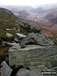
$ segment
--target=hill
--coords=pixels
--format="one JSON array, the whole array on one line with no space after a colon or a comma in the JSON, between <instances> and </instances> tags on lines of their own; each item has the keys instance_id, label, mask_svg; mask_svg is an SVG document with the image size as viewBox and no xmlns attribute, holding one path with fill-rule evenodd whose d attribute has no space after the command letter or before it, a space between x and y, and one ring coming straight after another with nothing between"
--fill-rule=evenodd
<instances>
[{"instance_id":1,"label":"hill","mask_svg":"<svg viewBox=\"0 0 57 76\"><path fill-rule=\"evenodd\" d=\"M16 25L16 23L17 17L10 11L6 9L2 8L0 8L0 28L5 29L6 28L10 28Z\"/></svg>"},{"instance_id":2,"label":"hill","mask_svg":"<svg viewBox=\"0 0 57 76\"><path fill-rule=\"evenodd\" d=\"M29 13L26 11L19 11L19 16L18 17L22 19L27 19L27 16L29 16Z\"/></svg>"}]
</instances>

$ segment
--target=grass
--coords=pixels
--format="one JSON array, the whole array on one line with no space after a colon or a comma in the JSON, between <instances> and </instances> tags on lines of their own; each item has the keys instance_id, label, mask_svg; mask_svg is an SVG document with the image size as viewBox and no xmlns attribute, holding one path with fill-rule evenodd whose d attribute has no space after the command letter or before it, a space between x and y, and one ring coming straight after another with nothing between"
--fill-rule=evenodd
<instances>
[{"instance_id":1,"label":"grass","mask_svg":"<svg viewBox=\"0 0 57 76\"><path fill-rule=\"evenodd\" d=\"M1 28L0 30L0 38L4 37L5 39L6 35L6 31L2 30Z\"/></svg>"}]
</instances>

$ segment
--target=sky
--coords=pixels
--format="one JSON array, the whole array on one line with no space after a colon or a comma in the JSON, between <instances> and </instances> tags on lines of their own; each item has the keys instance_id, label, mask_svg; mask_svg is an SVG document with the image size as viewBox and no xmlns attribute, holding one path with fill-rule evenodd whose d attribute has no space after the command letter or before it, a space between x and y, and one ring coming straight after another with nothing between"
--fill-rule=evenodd
<instances>
[{"instance_id":1,"label":"sky","mask_svg":"<svg viewBox=\"0 0 57 76\"><path fill-rule=\"evenodd\" d=\"M57 0L0 0L0 5L15 5L26 6L26 5L29 6L33 6L34 7L40 5L48 4L53 3L57 3Z\"/></svg>"}]
</instances>

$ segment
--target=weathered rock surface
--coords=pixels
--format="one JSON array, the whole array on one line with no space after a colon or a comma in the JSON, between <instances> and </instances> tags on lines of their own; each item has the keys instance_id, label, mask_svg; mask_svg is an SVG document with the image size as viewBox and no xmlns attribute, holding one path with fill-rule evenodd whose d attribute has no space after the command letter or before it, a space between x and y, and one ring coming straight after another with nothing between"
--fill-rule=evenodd
<instances>
[{"instance_id":1,"label":"weathered rock surface","mask_svg":"<svg viewBox=\"0 0 57 76\"><path fill-rule=\"evenodd\" d=\"M38 73L34 72L30 70L25 69L21 69L21 71L20 69L16 76L39 76Z\"/></svg>"},{"instance_id":2,"label":"weathered rock surface","mask_svg":"<svg viewBox=\"0 0 57 76\"><path fill-rule=\"evenodd\" d=\"M12 71L13 70L9 67L5 61L3 61L1 65L2 65L1 72L1 76L10 76Z\"/></svg>"},{"instance_id":3,"label":"weathered rock surface","mask_svg":"<svg viewBox=\"0 0 57 76\"><path fill-rule=\"evenodd\" d=\"M23 25L21 25L20 30L22 33L27 33L25 34L33 32L36 33L42 33L42 31L40 27L33 25L31 25L27 23L23 23Z\"/></svg>"},{"instance_id":4,"label":"weathered rock surface","mask_svg":"<svg viewBox=\"0 0 57 76\"><path fill-rule=\"evenodd\" d=\"M29 33L28 36L21 41L21 44L25 44L23 45L28 44L34 44L44 46L50 46L54 44L52 40L47 39L43 34L35 33Z\"/></svg>"}]
</instances>

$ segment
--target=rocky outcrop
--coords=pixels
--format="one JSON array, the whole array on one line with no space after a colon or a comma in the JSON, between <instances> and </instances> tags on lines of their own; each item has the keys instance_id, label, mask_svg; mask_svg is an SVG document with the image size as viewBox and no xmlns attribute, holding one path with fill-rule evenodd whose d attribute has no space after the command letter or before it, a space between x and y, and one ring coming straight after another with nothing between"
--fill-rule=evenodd
<instances>
[{"instance_id":1,"label":"rocky outcrop","mask_svg":"<svg viewBox=\"0 0 57 76\"><path fill-rule=\"evenodd\" d=\"M27 33L25 34L29 33L33 33L31 32L38 33L42 33L42 31L40 27L33 25L29 24L25 22L22 23L24 24L20 26L20 31L23 33Z\"/></svg>"},{"instance_id":2,"label":"rocky outcrop","mask_svg":"<svg viewBox=\"0 0 57 76\"><path fill-rule=\"evenodd\" d=\"M47 39L43 34L35 33L29 33L27 37L24 38L21 42L21 44L25 44L23 45L27 44L25 45L30 44L34 44L44 46L50 46L54 44L52 40Z\"/></svg>"},{"instance_id":3,"label":"rocky outcrop","mask_svg":"<svg viewBox=\"0 0 57 76\"><path fill-rule=\"evenodd\" d=\"M3 61L1 65L2 65L1 72L1 76L10 76L12 71L12 70L8 64L4 61Z\"/></svg>"},{"instance_id":4,"label":"rocky outcrop","mask_svg":"<svg viewBox=\"0 0 57 76\"><path fill-rule=\"evenodd\" d=\"M3 43L8 46L10 46L10 49L8 51L9 57L8 55L8 60L9 66L13 67L14 65L14 68L11 74L11 76L14 76L12 75L17 76L40 76L38 75L39 73L39 72L37 73L36 71L35 73L35 69L34 71L30 70L26 70L26 69L19 70L20 68L18 67L23 66L24 68L28 67L26 68L31 68L32 66L37 67L38 65L38 67L42 65L48 67L46 68L51 68L57 66L57 59L56 61L57 55L57 47L54 46L54 42L51 40L46 38L45 35L42 34L42 32L41 28L30 25L26 23L22 23L25 25L20 26L20 33L15 33L13 36L14 40L13 38L12 42L9 42L5 41L7 42L4 41ZM41 68L39 69L36 69L39 71L40 70L40 75L41 76L42 76L41 69L43 71ZM7 36L12 37L12 35L11 34L7 34Z\"/></svg>"},{"instance_id":5,"label":"rocky outcrop","mask_svg":"<svg viewBox=\"0 0 57 76\"><path fill-rule=\"evenodd\" d=\"M19 42L24 45L32 44L44 46L49 46L54 45L54 42L51 40L46 38L42 33L42 32L41 28L33 25L27 24L29 23L24 23L23 27L22 25L21 28L22 32L28 35L26 37L22 39L23 40Z\"/></svg>"},{"instance_id":6,"label":"rocky outcrop","mask_svg":"<svg viewBox=\"0 0 57 76\"><path fill-rule=\"evenodd\" d=\"M17 74L16 76L39 76L38 73L34 72L35 71L25 69L21 69Z\"/></svg>"}]
</instances>

